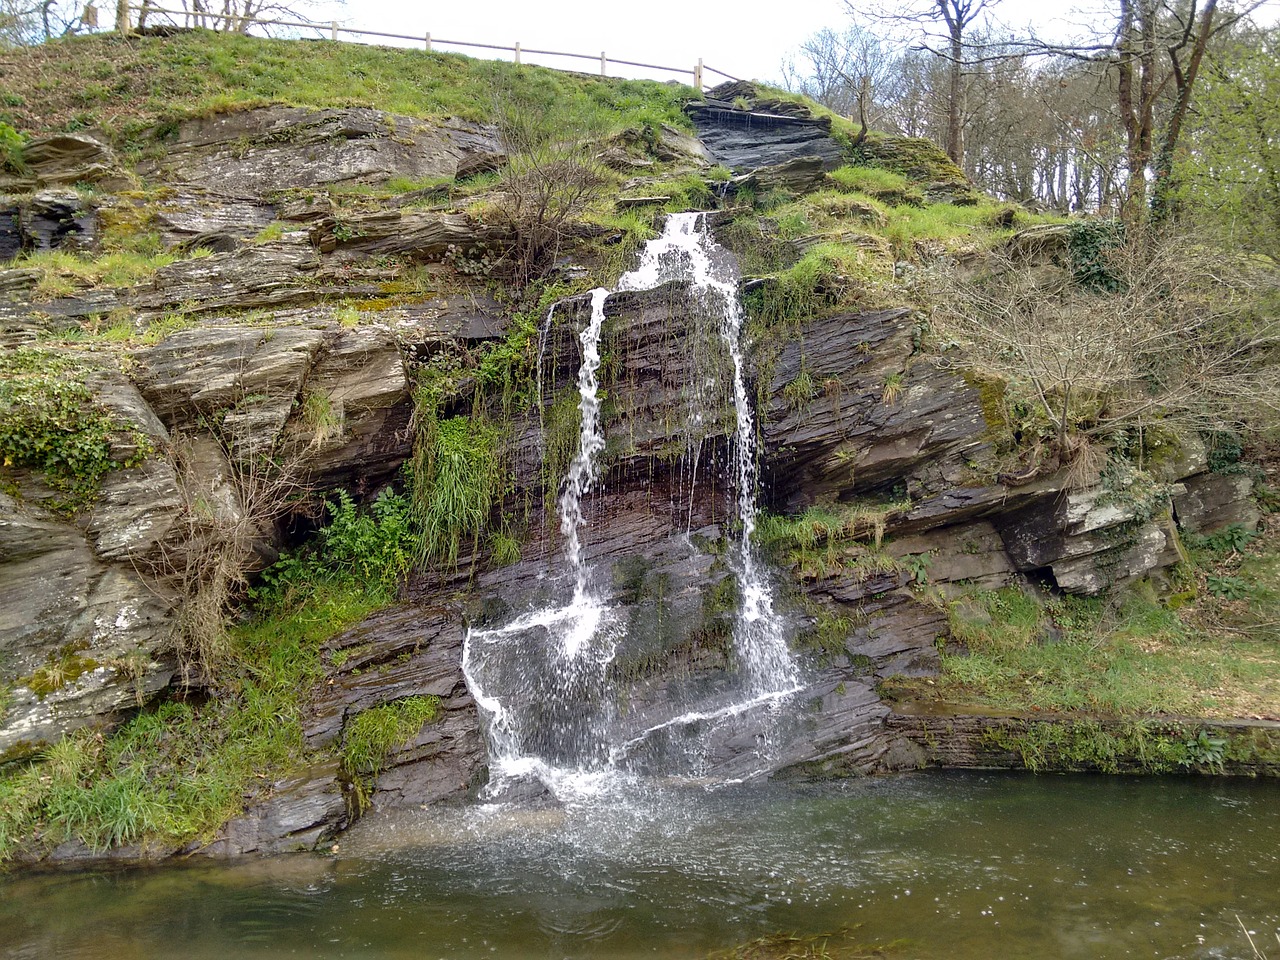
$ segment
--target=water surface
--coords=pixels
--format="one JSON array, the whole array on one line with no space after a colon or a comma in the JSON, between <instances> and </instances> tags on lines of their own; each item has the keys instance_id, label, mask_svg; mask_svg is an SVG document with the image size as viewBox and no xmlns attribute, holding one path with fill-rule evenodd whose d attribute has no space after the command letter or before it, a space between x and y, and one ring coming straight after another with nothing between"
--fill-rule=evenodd
<instances>
[{"instance_id":1,"label":"water surface","mask_svg":"<svg viewBox=\"0 0 1280 960\"><path fill-rule=\"evenodd\" d=\"M0 956L108 960L172 957L525 958L694 958L768 936L827 934L830 957L859 955L853 944L898 944L887 956L930 958L1051 957L1247 958L1253 955L1234 918L1245 920L1263 951L1280 956L1280 785L1268 782L1010 775L924 774L813 787L743 785L710 791L696 786L616 786L571 808L469 807L370 817L342 839L336 855L301 854L231 865L199 863L143 870L30 876L0 881Z\"/></svg>"}]
</instances>

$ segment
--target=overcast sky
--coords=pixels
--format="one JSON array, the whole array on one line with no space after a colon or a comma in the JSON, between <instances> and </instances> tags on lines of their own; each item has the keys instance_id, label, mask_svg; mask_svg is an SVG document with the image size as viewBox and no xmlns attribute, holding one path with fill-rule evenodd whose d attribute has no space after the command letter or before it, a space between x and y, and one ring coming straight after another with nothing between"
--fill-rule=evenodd
<instances>
[{"instance_id":1,"label":"overcast sky","mask_svg":"<svg viewBox=\"0 0 1280 960\"><path fill-rule=\"evenodd\" d=\"M432 37L512 46L517 40L524 49L543 49L597 55L604 50L610 57L691 69L699 57L708 65L740 78L780 80L782 59L809 36L824 27L843 28L849 21L843 0L791 0L782 4L758 5L752 13L747 7L682 0L651 0L625 5L604 0L475 0L437 4L396 0L353 0L338 8L320 1L311 7L321 19L337 18L342 25L419 36L431 31ZM1050 0L1001 0L996 11L1003 20L1018 28L1034 20L1043 35L1075 36L1109 21L1099 10L1100 0L1061 3ZM595 72L599 63L527 56L523 60ZM671 76L613 67L610 75L651 76L667 80ZM500 55L473 49L442 46L438 47L475 56ZM855 0L861 6L887 7L885 0ZM1271 21L1280 10L1280 0L1268 0ZM708 74L708 84L721 79Z\"/></svg>"}]
</instances>

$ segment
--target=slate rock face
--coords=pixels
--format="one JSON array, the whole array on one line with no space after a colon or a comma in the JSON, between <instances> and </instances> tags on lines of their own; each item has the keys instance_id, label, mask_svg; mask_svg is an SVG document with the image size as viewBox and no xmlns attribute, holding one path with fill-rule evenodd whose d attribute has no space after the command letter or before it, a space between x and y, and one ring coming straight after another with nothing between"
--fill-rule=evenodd
<instances>
[{"instance_id":1,"label":"slate rock face","mask_svg":"<svg viewBox=\"0 0 1280 960\"><path fill-rule=\"evenodd\" d=\"M30 140L23 148L23 161L31 176L40 184L47 186L68 186L78 183L95 184L106 190L126 188L129 182L112 150L99 139L84 133L60 133Z\"/></svg>"},{"instance_id":2,"label":"slate rock face","mask_svg":"<svg viewBox=\"0 0 1280 960\"><path fill-rule=\"evenodd\" d=\"M714 161L739 172L780 165L801 158L817 158L821 169L833 169L843 162L843 150L830 134L830 118L815 117L799 105L778 101L762 101L753 85L737 82L718 86L707 93L705 100L690 103L686 109L698 132L698 136Z\"/></svg>"},{"instance_id":3,"label":"slate rock face","mask_svg":"<svg viewBox=\"0 0 1280 960\"><path fill-rule=\"evenodd\" d=\"M161 173L168 179L201 187L229 196L258 197L280 191L344 182L384 182L395 175L417 179L434 177L455 178L498 167L506 153L494 127L462 121L426 121L362 108L318 110L277 105L183 121L161 165L143 174Z\"/></svg>"},{"instance_id":4,"label":"slate rock face","mask_svg":"<svg viewBox=\"0 0 1280 960\"><path fill-rule=\"evenodd\" d=\"M373 615L358 626L326 642L323 653L330 665L328 675L319 685L305 727L307 744L316 749L340 746L351 722L364 711L411 697L434 697L439 699L438 717L426 723L408 743L395 746L374 778L374 806L413 806L463 796L483 778L485 752L474 701L467 689L461 670L463 626L458 612L399 605Z\"/></svg>"},{"instance_id":5,"label":"slate rock face","mask_svg":"<svg viewBox=\"0 0 1280 960\"><path fill-rule=\"evenodd\" d=\"M0 261L10 259L24 252L37 252L58 249L69 251L91 250L97 245L98 217L93 205L73 190L44 190L22 198L0 197Z\"/></svg>"}]
</instances>

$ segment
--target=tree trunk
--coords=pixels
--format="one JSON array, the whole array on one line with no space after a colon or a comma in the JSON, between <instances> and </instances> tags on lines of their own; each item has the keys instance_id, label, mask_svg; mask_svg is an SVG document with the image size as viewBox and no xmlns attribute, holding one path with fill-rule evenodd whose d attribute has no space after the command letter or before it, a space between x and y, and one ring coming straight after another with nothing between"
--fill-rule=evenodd
<instances>
[{"instance_id":1,"label":"tree trunk","mask_svg":"<svg viewBox=\"0 0 1280 960\"><path fill-rule=\"evenodd\" d=\"M945 150L949 157L963 169L964 157L963 128L962 124L964 92L963 85L962 58L963 54L962 32L963 26L957 17L949 23L950 33L950 60L948 74L949 84L947 108L947 128Z\"/></svg>"}]
</instances>

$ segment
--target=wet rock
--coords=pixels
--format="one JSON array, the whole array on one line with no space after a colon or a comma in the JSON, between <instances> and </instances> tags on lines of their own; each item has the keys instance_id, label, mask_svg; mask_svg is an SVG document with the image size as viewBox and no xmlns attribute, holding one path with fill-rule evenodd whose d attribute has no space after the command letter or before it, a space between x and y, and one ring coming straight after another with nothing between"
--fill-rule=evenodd
<instances>
[{"instance_id":1,"label":"wet rock","mask_svg":"<svg viewBox=\"0 0 1280 960\"><path fill-rule=\"evenodd\" d=\"M349 799L344 793L337 762L329 762L299 772L273 784L265 797L257 800L244 813L226 823L213 843L196 848L195 852L214 858L232 858L252 854L269 854L312 849L335 834L349 822Z\"/></svg>"},{"instance_id":2,"label":"wet rock","mask_svg":"<svg viewBox=\"0 0 1280 960\"><path fill-rule=\"evenodd\" d=\"M704 101L692 101L684 108L697 129L699 138L714 161L738 171L777 166L799 158L816 158L822 169L832 169L843 163L843 150L830 134L830 118L814 117L800 105L774 100L761 100L752 84L724 84L708 92Z\"/></svg>"},{"instance_id":3,"label":"wet rock","mask_svg":"<svg viewBox=\"0 0 1280 960\"><path fill-rule=\"evenodd\" d=\"M19 226L20 206L11 198L0 195L0 262L8 261L19 255L23 249L23 235ZM0 283L0 295L4 292L4 285Z\"/></svg>"},{"instance_id":4,"label":"wet rock","mask_svg":"<svg viewBox=\"0 0 1280 960\"><path fill-rule=\"evenodd\" d=\"M962 484L967 464L982 461L990 451L979 395L958 376L925 363L907 364L913 349L914 319L905 308L861 313L841 313L813 322L800 339L789 342L767 367L772 376L767 411L762 417L764 461L762 472L774 508L795 514L815 502L898 486L919 500ZM796 396L796 383L809 383L810 396Z\"/></svg>"},{"instance_id":5,"label":"wet rock","mask_svg":"<svg viewBox=\"0 0 1280 960\"><path fill-rule=\"evenodd\" d=\"M363 711L413 696L439 697L440 717L425 724L416 737L393 750L375 781L374 805L390 807L414 806L465 794L481 777L486 758L477 712L461 672L462 624L458 614L401 605L380 612L324 644L324 655L329 665L327 678L319 685L304 730L308 745L318 749L341 742L345 726Z\"/></svg>"}]
</instances>

